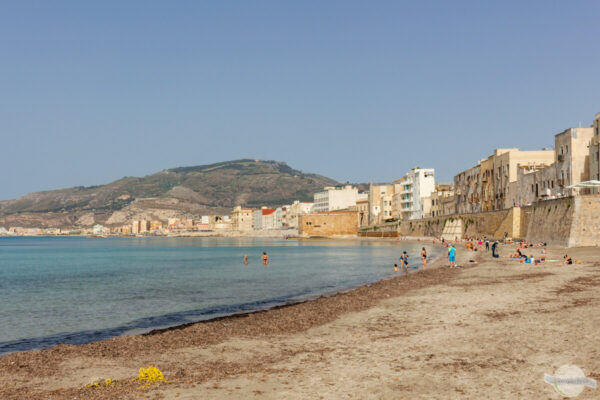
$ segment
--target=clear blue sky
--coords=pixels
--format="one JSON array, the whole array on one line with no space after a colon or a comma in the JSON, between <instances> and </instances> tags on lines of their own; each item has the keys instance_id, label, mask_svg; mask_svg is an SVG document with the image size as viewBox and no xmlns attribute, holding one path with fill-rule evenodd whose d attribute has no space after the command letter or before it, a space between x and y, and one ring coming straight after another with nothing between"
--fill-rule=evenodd
<instances>
[{"instance_id":1,"label":"clear blue sky","mask_svg":"<svg viewBox=\"0 0 600 400\"><path fill-rule=\"evenodd\" d=\"M600 2L596 1L320 1L68 1L0 1L0 133L1 151L0 199L13 198L32 191L106 183L124 176L142 176L170 167L196 165L247 157L285 161L296 168L354 182L391 181L415 166L436 168L438 180L446 181L498 147L536 149L553 144L553 135L569 127L589 124L600 109Z\"/></svg>"}]
</instances>

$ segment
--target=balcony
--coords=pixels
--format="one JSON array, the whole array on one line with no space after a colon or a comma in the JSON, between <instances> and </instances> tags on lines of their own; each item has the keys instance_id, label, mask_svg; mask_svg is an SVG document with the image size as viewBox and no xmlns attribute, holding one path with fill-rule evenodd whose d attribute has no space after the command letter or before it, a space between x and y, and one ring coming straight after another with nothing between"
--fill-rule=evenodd
<instances>
[{"instance_id":1,"label":"balcony","mask_svg":"<svg viewBox=\"0 0 600 400\"><path fill-rule=\"evenodd\" d=\"M557 156L558 162L563 162L565 160L565 156L562 154L560 154Z\"/></svg>"}]
</instances>

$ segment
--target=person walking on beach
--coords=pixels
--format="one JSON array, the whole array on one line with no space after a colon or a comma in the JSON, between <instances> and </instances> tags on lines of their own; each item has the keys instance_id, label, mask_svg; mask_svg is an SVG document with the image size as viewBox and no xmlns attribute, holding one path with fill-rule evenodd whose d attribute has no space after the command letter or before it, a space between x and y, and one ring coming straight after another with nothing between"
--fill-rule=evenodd
<instances>
[{"instance_id":1,"label":"person walking on beach","mask_svg":"<svg viewBox=\"0 0 600 400\"><path fill-rule=\"evenodd\" d=\"M450 268L454 268L456 266L455 259L455 254L456 250L452 243L449 247L448 250L448 257L450 265Z\"/></svg>"},{"instance_id":2,"label":"person walking on beach","mask_svg":"<svg viewBox=\"0 0 600 400\"><path fill-rule=\"evenodd\" d=\"M486 237L485 242L486 251L489 251L490 249L490 244L488 239Z\"/></svg>"},{"instance_id":3,"label":"person walking on beach","mask_svg":"<svg viewBox=\"0 0 600 400\"><path fill-rule=\"evenodd\" d=\"M427 261L427 253L425 248L423 246L422 251L422 255L423 267L423 271L426 267Z\"/></svg>"},{"instance_id":4,"label":"person walking on beach","mask_svg":"<svg viewBox=\"0 0 600 400\"><path fill-rule=\"evenodd\" d=\"M268 265L269 259L269 258L266 252L263 252L262 258L263 264L264 266Z\"/></svg>"}]
</instances>

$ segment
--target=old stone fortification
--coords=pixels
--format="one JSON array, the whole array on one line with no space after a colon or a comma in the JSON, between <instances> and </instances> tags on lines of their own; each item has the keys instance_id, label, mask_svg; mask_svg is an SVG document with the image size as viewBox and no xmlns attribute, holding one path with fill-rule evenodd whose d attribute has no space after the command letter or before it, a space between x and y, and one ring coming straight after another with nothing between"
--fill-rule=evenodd
<instances>
[{"instance_id":1,"label":"old stone fortification","mask_svg":"<svg viewBox=\"0 0 600 400\"><path fill-rule=\"evenodd\" d=\"M323 236L346 235L357 235L358 213L355 211L341 212L343 211L336 211L334 212L328 212L309 214L303 214L298 216L298 234L302 236Z\"/></svg>"},{"instance_id":2,"label":"old stone fortification","mask_svg":"<svg viewBox=\"0 0 600 400\"><path fill-rule=\"evenodd\" d=\"M358 235L376 237L404 236L421 237L443 237L450 240L468 235L472 237L483 235L495 239L501 239L506 236L515 239L523 239L531 243L540 242L567 247L584 246L600 246L600 195L584 195L539 202L532 206L511 208L506 210L456 215L390 223L360 229Z\"/></svg>"},{"instance_id":3,"label":"old stone fortification","mask_svg":"<svg viewBox=\"0 0 600 400\"><path fill-rule=\"evenodd\" d=\"M532 209L527 231L527 242L544 241L549 243L568 247L585 246L600 246L600 195L583 195L574 197L547 201L537 203Z\"/></svg>"}]
</instances>

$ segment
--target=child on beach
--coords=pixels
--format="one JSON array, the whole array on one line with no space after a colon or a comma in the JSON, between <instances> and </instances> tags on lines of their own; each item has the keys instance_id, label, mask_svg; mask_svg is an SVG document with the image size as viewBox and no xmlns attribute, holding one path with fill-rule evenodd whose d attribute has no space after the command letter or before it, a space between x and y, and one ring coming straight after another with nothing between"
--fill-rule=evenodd
<instances>
[{"instance_id":1,"label":"child on beach","mask_svg":"<svg viewBox=\"0 0 600 400\"><path fill-rule=\"evenodd\" d=\"M423 267L423 271L426 267L427 261L427 253L424 247L422 249L422 255Z\"/></svg>"},{"instance_id":2,"label":"child on beach","mask_svg":"<svg viewBox=\"0 0 600 400\"><path fill-rule=\"evenodd\" d=\"M398 265L396 264L394 264L394 272L398 272Z\"/></svg>"}]
</instances>

